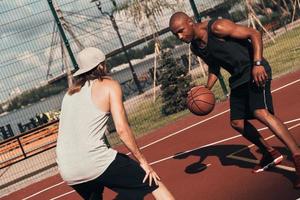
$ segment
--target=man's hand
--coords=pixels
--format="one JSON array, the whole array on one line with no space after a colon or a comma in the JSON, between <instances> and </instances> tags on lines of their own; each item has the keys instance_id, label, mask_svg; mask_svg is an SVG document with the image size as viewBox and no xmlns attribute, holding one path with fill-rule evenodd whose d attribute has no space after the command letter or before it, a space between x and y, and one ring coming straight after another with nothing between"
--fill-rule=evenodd
<instances>
[{"instance_id":1,"label":"man's hand","mask_svg":"<svg viewBox=\"0 0 300 200\"><path fill-rule=\"evenodd\" d=\"M266 81L267 81L268 77L268 76L263 66L254 66L252 70L252 74L253 80L257 85L258 86L264 86Z\"/></svg>"},{"instance_id":2,"label":"man's hand","mask_svg":"<svg viewBox=\"0 0 300 200\"><path fill-rule=\"evenodd\" d=\"M148 163L144 163L140 164L140 165L146 173L146 174L143 180L143 182L144 184L146 180L149 179L149 186L153 185L152 184L152 181L154 181L157 186L159 185L158 182L160 179L160 178L153 169Z\"/></svg>"}]
</instances>

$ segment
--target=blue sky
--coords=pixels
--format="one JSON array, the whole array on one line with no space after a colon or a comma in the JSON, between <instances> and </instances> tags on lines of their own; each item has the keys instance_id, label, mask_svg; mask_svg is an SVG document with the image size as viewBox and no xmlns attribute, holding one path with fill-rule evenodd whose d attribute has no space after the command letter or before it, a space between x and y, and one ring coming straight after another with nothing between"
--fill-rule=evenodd
<instances>
[{"instance_id":1,"label":"blue sky","mask_svg":"<svg viewBox=\"0 0 300 200\"><path fill-rule=\"evenodd\" d=\"M46 81L46 77L48 66L50 47L53 34L54 19L48 5L47 0L0 0L0 49L1 53L0 60L0 102L5 101L17 91L24 91L34 87L38 87ZM79 41L85 46L96 46L102 49L106 53L120 47L120 44L109 20L101 15L94 3L90 3L90 0L58 0L57 3L63 12L66 20L70 23L71 27ZM142 30L138 29L133 23L132 18L118 14L116 20L119 26L121 34L125 43L131 42L143 36L151 33L149 26ZM59 44L54 47L53 61L51 68L51 72L54 76L61 73L62 63L60 46ZM160 18L160 29L167 26L169 17L171 12L167 11ZM110 11L110 0L103 1L103 10ZM73 40L70 40L73 52L75 53L79 50ZM202 4L203 8L210 2L206 0ZM190 10L189 4L181 8ZM201 4L201 1L196 1L197 4Z\"/></svg>"}]
</instances>

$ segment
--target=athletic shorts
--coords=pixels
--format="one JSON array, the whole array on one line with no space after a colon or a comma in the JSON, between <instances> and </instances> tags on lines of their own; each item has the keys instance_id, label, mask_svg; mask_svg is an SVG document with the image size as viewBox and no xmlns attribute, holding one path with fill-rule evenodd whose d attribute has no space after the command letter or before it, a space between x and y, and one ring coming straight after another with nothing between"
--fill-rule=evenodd
<instances>
[{"instance_id":1,"label":"athletic shorts","mask_svg":"<svg viewBox=\"0 0 300 200\"><path fill-rule=\"evenodd\" d=\"M120 153L118 153L115 159L103 174L97 178L91 181L75 185L70 186L79 193L82 198L90 200L103 200L102 194L105 186L119 194L115 199L120 200L142 200L149 193L153 191L158 188L153 181L151 187L148 180L143 184L143 180L145 176L145 172L136 161L132 159L128 156Z\"/></svg>"},{"instance_id":2,"label":"athletic shorts","mask_svg":"<svg viewBox=\"0 0 300 200\"><path fill-rule=\"evenodd\" d=\"M246 119L254 119L254 111L257 109L267 109L270 113L274 114L274 112L271 93L270 88L271 84L271 80L267 80L267 81L264 87L260 87L255 84L257 83L252 82L248 82L231 90L230 99L230 109L231 111L230 116L231 120Z\"/></svg>"}]
</instances>

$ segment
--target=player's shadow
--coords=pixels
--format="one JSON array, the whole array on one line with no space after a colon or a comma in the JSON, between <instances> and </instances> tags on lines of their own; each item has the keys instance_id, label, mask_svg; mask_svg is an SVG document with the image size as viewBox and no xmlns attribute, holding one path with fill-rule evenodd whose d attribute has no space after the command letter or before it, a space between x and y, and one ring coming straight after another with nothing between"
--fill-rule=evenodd
<instances>
[{"instance_id":1,"label":"player's shadow","mask_svg":"<svg viewBox=\"0 0 300 200\"><path fill-rule=\"evenodd\" d=\"M190 156L197 156L200 158L198 162L193 163L186 167L185 172L191 174L197 173L202 171L206 169L206 164L203 163L205 159L209 156L217 156L223 166L234 165L244 168L253 168L255 164L251 163L242 161L236 159L228 158L227 156L241 150L245 148L244 152L243 150L243 155L248 156L246 157L252 159L256 159L255 157L249 150L246 145L214 145L216 146L211 146L192 151L188 153L183 153L179 152L174 158L175 159L184 159Z\"/></svg>"},{"instance_id":2,"label":"player's shadow","mask_svg":"<svg viewBox=\"0 0 300 200\"><path fill-rule=\"evenodd\" d=\"M207 169L207 164L204 163L205 159L210 156L217 156L223 166L233 166L231 165L237 166L243 168L253 169L256 164L231 157L228 155L234 155L243 158L254 160L260 159L261 157L260 152L257 150L258 155L255 157L245 145L214 145L216 146L211 146L203 148L186 153L179 152L173 159L184 159L190 156L198 156L199 160L196 162L189 165L185 168L185 172L189 174L193 174L201 172ZM293 172L278 168L272 167L266 171L277 173L282 175L288 179L293 183L295 179L295 173ZM277 150L284 156L285 162L292 162L292 157L290 153L286 148L280 147L275 147L276 151ZM239 150L244 149L241 151Z\"/></svg>"}]
</instances>

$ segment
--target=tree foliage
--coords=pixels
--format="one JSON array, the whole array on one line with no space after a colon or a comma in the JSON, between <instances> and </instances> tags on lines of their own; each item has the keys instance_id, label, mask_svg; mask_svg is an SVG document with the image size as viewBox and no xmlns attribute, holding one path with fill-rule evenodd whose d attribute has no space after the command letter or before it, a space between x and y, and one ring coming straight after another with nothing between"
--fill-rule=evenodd
<instances>
[{"instance_id":1,"label":"tree foliage","mask_svg":"<svg viewBox=\"0 0 300 200\"><path fill-rule=\"evenodd\" d=\"M153 32L158 30L158 22L157 17L163 15L164 10L174 10L178 8L183 5L181 0L165 1L167 0L127 0L127 1L118 7L120 11L124 11L125 15L133 18L135 25L143 29L147 26L151 28Z\"/></svg>"},{"instance_id":2,"label":"tree foliage","mask_svg":"<svg viewBox=\"0 0 300 200\"><path fill-rule=\"evenodd\" d=\"M141 48L137 48L128 50L129 59L142 59L146 56L150 54L154 53L154 48L155 42L154 40L150 40L146 45ZM127 60L124 54L125 53L121 53L108 58L107 62L108 66L109 69L113 69L112 68L122 64L127 63ZM178 45L180 45L183 43L182 42L172 35L162 40L162 49L169 48L173 48Z\"/></svg>"},{"instance_id":3,"label":"tree foliage","mask_svg":"<svg viewBox=\"0 0 300 200\"><path fill-rule=\"evenodd\" d=\"M163 101L163 105L161 111L163 115L169 115L186 109L186 104L187 94L191 87L191 77L188 73L188 68L184 67L184 65L174 59L171 51L165 51L162 56L162 62L160 68L161 78L160 82L161 82L162 97Z\"/></svg>"}]
</instances>

